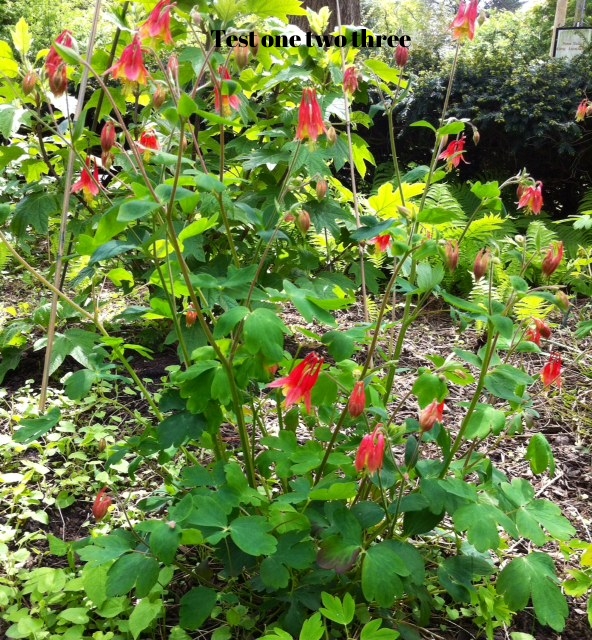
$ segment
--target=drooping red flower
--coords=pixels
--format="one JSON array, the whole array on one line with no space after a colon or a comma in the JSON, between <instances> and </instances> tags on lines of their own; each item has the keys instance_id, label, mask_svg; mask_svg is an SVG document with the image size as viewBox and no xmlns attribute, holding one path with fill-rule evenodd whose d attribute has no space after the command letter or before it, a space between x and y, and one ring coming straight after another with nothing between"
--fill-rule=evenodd
<instances>
[{"instance_id":1,"label":"drooping red flower","mask_svg":"<svg viewBox=\"0 0 592 640\"><path fill-rule=\"evenodd\" d=\"M357 70L354 66L350 66L345 70L343 82L344 91L351 97L358 89L358 74Z\"/></svg>"},{"instance_id":2,"label":"drooping red flower","mask_svg":"<svg viewBox=\"0 0 592 640\"><path fill-rule=\"evenodd\" d=\"M447 161L446 170L449 171L453 168L457 168L462 160L465 164L469 163L464 159L463 155L465 152L466 137L463 133L461 137L450 142L447 147L437 158Z\"/></svg>"},{"instance_id":3,"label":"drooping red flower","mask_svg":"<svg viewBox=\"0 0 592 640\"><path fill-rule=\"evenodd\" d=\"M576 111L575 121L582 121L588 116L592 116L592 102L587 99L583 99L580 103Z\"/></svg>"},{"instance_id":4,"label":"drooping red flower","mask_svg":"<svg viewBox=\"0 0 592 640\"><path fill-rule=\"evenodd\" d=\"M401 68L405 67L409 59L410 53L409 48L402 45L398 44L395 50L394 59L397 66Z\"/></svg>"},{"instance_id":5,"label":"drooping red flower","mask_svg":"<svg viewBox=\"0 0 592 640\"><path fill-rule=\"evenodd\" d=\"M93 515L98 522L107 514L108 509L111 505L113 503L111 497L103 495L108 491L108 487L103 487L97 495L93 505L92 510Z\"/></svg>"},{"instance_id":6,"label":"drooping red flower","mask_svg":"<svg viewBox=\"0 0 592 640\"><path fill-rule=\"evenodd\" d=\"M465 0L461 0L458 12L452 24L453 38L461 40L468 38L469 40L473 40L475 33L476 23L479 11L478 10L478 0L470 0L468 6Z\"/></svg>"},{"instance_id":7,"label":"drooping red flower","mask_svg":"<svg viewBox=\"0 0 592 640\"><path fill-rule=\"evenodd\" d=\"M214 87L215 109L217 113L225 117L229 117L233 111L238 111L240 107L240 98L236 95L225 95L222 90L222 85L224 82L232 79L227 67L221 65L218 70L220 79Z\"/></svg>"},{"instance_id":8,"label":"drooping red flower","mask_svg":"<svg viewBox=\"0 0 592 640\"><path fill-rule=\"evenodd\" d=\"M103 152L109 152L115 144L116 138L116 129L114 123L110 120L105 123L102 129L100 138L101 146Z\"/></svg>"},{"instance_id":9,"label":"drooping red flower","mask_svg":"<svg viewBox=\"0 0 592 640\"><path fill-rule=\"evenodd\" d=\"M61 96L66 91L67 85L67 68L64 61L52 44L48 53L45 63L45 68L51 91L57 97ZM67 48L76 49L76 42L69 30L65 30L56 38L55 43Z\"/></svg>"},{"instance_id":10,"label":"drooping red flower","mask_svg":"<svg viewBox=\"0 0 592 640\"><path fill-rule=\"evenodd\" d=\"M562 366L562 360L560 354L556 353L552 353L550 358L541 371L541 378L545 387L548 387L555 383L560 389L562 384L561 376Z\"/></svg>"},{"instance_id":11,"label":"drooping red flower","mask_svg":"<svg viewBox=\"0 0 592 640\"><path fill-rule=\"evenodd\" d=\"M537 181L535 184L521 189L521 193L517 208L521 208L525 207L527 211L531 212L535 215L539 215L541 211L543 204L542 189L543 185L541 181Z\"/></svg>"},{"instance_id":12,"label":"drooping red flower","mask_svg":"<svg viewBox=\"0 0 592 640\"><path fill-rule=\"evenodd\" d=\"M473 272L476 281L480 280L488 271L491 255L489 248L481 249L477 255L474 263Z\"/></svg>"},{"instance_id":13,"label":"drooping red flower","mask_svg":"<svg viewBox=\"0 0 592 640\"><path fill-rule=\"evenodd\" d=\"M322 367L324 360L314 352L310 352L304 359L288 376L277 380L267 385L272 388L283 388L283 392L286 397L285 402L286 409L302 400L305 400L306 410L310 413L312 404L311 399L311 392L316 383Z\"/></svg>"},{"instance_id":14,"label":"drooping red flower","mask_svg":"<svg viewBox=\"0 0 592 640\"><path fill-rule=\"evenodd\" d=\"M353 418L359 417L365 410L366 399L365 386L363 381L359 381L355 384L348 403L348 411Z\"/></svg>"},{"instance_id":15,"label":"drooping red flower","mask_svg":"<svg viewBox=\"0 0 592 640\"><path fill-rule=\"evenodd\" d=\"M146 85L149 74L144 64L143 54L141 42L139 34L136 34L131 44L126 47L123 51L119 61L108 70L112 74L114 78L130 83L137 83L140 85Z\"/></svg>"},{"instance_id":16,"label":"drooping red flower","mask_svg":"<svg viewBox=\"0 0 592 640\"><path fill-rule=\"evenodd\" d=\"M554 243L550 246L541 266L542 273L548 278L554 273L563 259L564 251L564 247L563 242L559 241Z\"/></svg>"},{"instance_id":17,"label":"drooping red flower","mask_svg":"<svg viewBox=\"0 0 592 640\"><path fill-rule=\"evenodd\" d=\"M302 141L308 139L316 142L320 134L327 133L323 119L322 113L316 96L316 92L314 88L304 88L301 102L299 110L299 121L296 134L296 139Z\"/></svg>"},{"instance_id":18,"label":"drooping red flower","mask_svg":"<svg viewBox=\"0 0 592 640\"><path fill-rule=\"evenodd\" d=\"M392 237L387 234L385 235L380 235L376 237L369 240L368 241L369 244L373 244L376 246L376 250L381 253L386 252L390 246L392 242Z\"/></svg>"},{"instance_id":19,"label":"drooping red flower","mask_svg":"<svg viewBox=\"0 0 592 640\"><path fill-rule=\"evenodd\" d=\"M437 422L442 422L445 403L443 402L439 403L436 399L432 403L419 412L419 422L421 431L426 432L431 430Z\"/></svg>"},{"instance_id":20,"label":"drooping red flower","mask_svg":"<svg viewBox=\"0 0 592 640\"><path fill-rule=\"evenodd\" d=\"M381 469L383 464L386 441L380 425L374 429L373 434L366 434L363 438L357 453L355 461L356 472L360 473L365 470L372 474Z\"/></svg>"},{"instance_id":21,"label":"drooping red flower","mask_svg":"<svg viewBox=\"0 0 592 640\"><path fill-rule=\"evenodd\" d=\"M189 329L190 328L194 326L196 321L197 321L197 314L196 310L192 307L190 307L186 312L185 321L186 319L186 325Z\"/></svg>"},{"instance_id":22,"label":"drooping red flower","mask_svg":"<svg viewBox=\"0 0 592 640\"><path fill-rule=\"evenodd\" d=\"M526 339L540 346L540 342L542 338L547 339L551 337L551 330L549 326L543 321L537 318L533 318L534 327L529 328L525 335Z\"/></svg>"},{"instance_id":23,"label":"drooping red flower","mask_svg":"<svg viewBox=\"0 0 592 640\"><path fill-rule=\"evenodd\" d=\"M161 39L167 44L173 44L173 41L170 29L170 14L173 7L170 0L161 0L152 11L146 21L140 26L139 35L142 40L152 40Z\"/></svg>"},{"instance_id":24,"label":"drooping red flower","mask_svg":"<svg viewBox=\"0 0 592 640\"><path fill-rule=\"evenodd\" d=\"M98 193L99 195L99 186L98 181L99 179L98 168L95 163L92 176L90 170L90 158L86 157L86 166L82 170L80 179L72 186L71 191L73 194L82 190L85 200L90 203Z\"/></svg>"},{"instance_id":25,"label":"drooping red flower","mask_svg":"<svg viewBox=\"0 0 592 640\"><path fill-rule=\"evenodd\" d=\"M446 266L450 271L454 272L458 265L460 252L458 242L449 240L446 243L444 250Z\"/></svg>"},{"instance_id":26,"label":"drooping red flower","mask_svg":"<svg viewBox=\"0 0 592 640\"><path fill-rule=\"evenodd\" d=\"M152 151L156 151L160 150L160 144L157 136L154 130L148 129L141 134L139 142L140 147L148 154Z\"/></svg>"}]
</instances>

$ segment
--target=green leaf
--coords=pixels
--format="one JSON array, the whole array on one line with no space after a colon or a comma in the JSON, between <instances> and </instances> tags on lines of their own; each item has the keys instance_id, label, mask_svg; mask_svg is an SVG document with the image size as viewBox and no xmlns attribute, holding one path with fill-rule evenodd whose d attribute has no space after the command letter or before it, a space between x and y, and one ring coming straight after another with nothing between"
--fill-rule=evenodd
<instances>
[{"instance_id":1,"label":"green leaf","mask_svg":"<svg viewBox=\"0 0 592 640\"><path fill-rule=\"evenodd\" d=\"M465 435L466 439L481 439L486 437L492 432L497 435L504 429L506 419L504 412L496 409L490 405L478 403L470 418Z\"/></svg>"},{"instance_id":2,"label":"green leaf","mask_svg":"<svg viewBox=\"0 0 592 640\"><path fill-rule=\"evenodd\" d=\"M417 121L410 124L411 127L423 127L428 128L434 132L435 133L436 133L436 129L435 128L432 124L427 121L423 120L419 120L421 121Z\"/></svg>"},{"instance_id":3,"label":"green leaf","mask_svg":"<svg viewBox=\"0 0 592 640\"><path fill-rule=\"evenodd\" d=\"M421 263L417 265L417 282L418 292L427 292L433 290L442 280L444 276L444 268L440 265L433 265L433 266L426 262L427 263Z\"/></svg>"},{"instance_id":4,"label":"green leaf","mask_svg":"<svg viewBox=\"0 0 592 640\"><path fill-rule=\"evenodd\" d=\"M205 429L207 425L204 417L199 414L193 414L188 411L184 411L172 415L166 418L159 425L157 429L157 435L159 446L164 450L171 448L177 449L191 440L198 440Z\"/></svg>"},{"instance_id":5,"label":"green leaf","mask_svg":"<svg viewBox=\"0 0 592 640\"><path fill-rule=\"evenodd\" d=\"M25 58L29 52L32 41L32 39L28 25L25 19L21 17L15 26L14 30L11 30L12 41L16 50L21 54L21 58Z\"/></svg>"},{"instance_id":6,"label":"green leaf","mask_svg":"<svg viewBox=\"0 0 592 640\"><path fill-rule=\"evenodd\" d=\"M478 551L485 552L490 549L496 550L500 544L500 539L498 529L498 524L506 524L509 528L513 528L513 524L505 514L491 504L470 504L459 508L454 513L453 518L456 530L461 531L467 531L468 541L475 546Z\"/></svg>"},{"instance_id":7,"label":"green leaf","mask_svg":"<svg viewBox=\"0 0 592 640\"><path fill-rule=\"evenodd\" d=\"M401 71L395 67L384 62L384 61L374 57L366 60L364 65L379 78L388 84L389 83L397 85L400 81L403 89L406 83L401 80ZM418 125L414 123L416 127Z\"/></svg>"},{"instance_id":8,"label":"green leaf","mask_svg":"<svg viewBox=\"0 0 592 640\"><path fill-rule=\"evenodd\" d=\"M367 623L363 628L361 632L361 640L395 640L400 637L400 634L394 630L386 628L381 628L382 620L378 619L374 619Z\"/></svg>"},{"instance_id":9,"label":"green leaf","mask_svg":"<svg viewBox=\"0 0 592 640\"><path fill-rule=\"evenodd\" d=\"M179 623L182 628L190 630L198 630L209 617L216 603L217 597L216 591L212 589L200 586L192 589L181 598L180 607L180 616Z\"/></svg>"},{"instance_id":10,"label":"green leaf","mask_svg":"<svg viewBox=\"0 0 592 640\"><path fill-rule=\"evenodd\" d=\"M304 621L299 637L299 640L320 640L323 636L325 632L325 627L322 621L321 613L317 612L311 616L311 617Z\"/></svg>"},{"instance_id":11,"label":"green leaf","mask_svg":"<svg viewBox=\"0 0 592 640\"><path fill-rule=\"evenodd\" d=\"M353 154L354 164L363 179L366 174L366 162L375 165L376 163L374 158L370 150L369 145L365 140L356 134L352 134L351 136L353 148Z\"/></svg>"},{"instance_id":12,"label":"green leaf","mask_svg":"<svg viewBox=\"0 0 592 640\"><path fill-rule=\"evenodd\" d=\"M50 431L58 422L61 416L60 410L54 407L48 411L46 415L38 418L26 418L20 421L18 430L14 433L13 438L14 442L21 444L28 444L38 439Z\"/></svg>"},{"instance_id":13,"label":"green leaf","mask_svg":"<svg viewBox=\"0 0 592 640\"><path fill-rule=\"evenodd\" d=\"M177 109L180 117L184 118L188 118L192 115L198 111L198 107L194 100L189 96L185 93L182 93L179 99Z\"/></svg>"},{"instance_id":14,"label":"green leaf","mask_svg":"<svg viewBox=\"0 0 592 640\"><path fill-rule=\"evenodd\" d=\"M273 310L263 308L257 308L246 317L243 330L245 347L252 355L260 352L271 362L278 362L282 360L283 356L283 334L287 332L287 329L282 321Z\"/></svg>"},{"instance_id":15,"label":"green leaf","mask_svg":"<svg viewBox=\"0 0 592 640\"><path fill-rule=\"evenodd\" d=\"M151 200L128 200L121 204L117 217L117 221L122 222L131 222L146 217L154 211L160 208L160 204Z\"/></svg>"},{"instance_id":16,"label":"green leaf","mask_svg":"<svg viewBox=\"0 0 592 640\"><path fill-rule=\"evenodd\" d=\"M355 350L355 341L353 337L346 332L340 331L329 331L323 335L321 340L323 344L325 344L329 353L335 360L337 362L350 358L353 354Z\"/></svg>"},{"instance_id":17,"label":"green leaf","mask_svg":"<svg viewBox=\"0 0 592 640\"><path fill-rule=\"evenodd\" d=\"M418 402L421 408L428 406L433 400L443 401L448 394L446 383L441 380L439 376L431 372L427 371L420 375L415 382L412 388L412 392L418 398Z\"/></svg>"},{"instance_id":18,"label":"green leaf","mask_svg":"<svg viewBox=\"0 0 592 640\"><path fill-rule=\"evenodd\" d=\"M93 253L88 264L91 265L115 257L138 247L137 243L115 240L111 240L103 245Z\"/></svg>"},{"instance_id":19,"label":"green leaf","mask_svg":"<svg viewBox=\"0 0 592 640\"><path fill-rule=\"evenodd\" d=\"M214 337L218 339L226 337L234 329L236 325L246 317L250 312L248 308L240 306L230 309L218 318L214 331Z\"/></svg>"},{"instance_id":20,"label":"green leaf","mask_svg":"<svg viewBox=\"0 0 592 640\"><path fill-rule=\"evenodd\" d=\"M192 222L179 233L178 237L181 242L185 241L185 240L202 234L207 230L216 226L217 224L217 215L210 218L200 218Z\"/></svg>"},{"instance_id":21,"label":"green leaf","mask_svg":"<svg viewBox=\"0 0 592 640\"><path fill-rule=\"evenodd\" d=\"M548 469L552 477L555 473L555 461L551 447L545 436L541 433L537 433L530 440L525 457L530 463L530 468L534 474L540 474Z\"/></svg>"},{"instance_id":22,"label":"green leaf","mask_svg":"<svg viewBox=\"0 0 592 640\"><path fill-rule=\"evenodd\" d=\"M324 607L319 610L322 615L333 621L343 625L349 625L353 620L355 612L355 601L349 593L346 593L342 601L338 596L334 596L326 592L322 592L321 597Z\"/></svg>"},{"instance_id":23,"label":"green leaf","mask_svg":"<svg viewBox=\"0 0 592 640\"><path fill-rule=\"evenodd\" d=\"M181 529L173 522L151 521L149 545L152 553L160 562L169 565L173 564L181 539Z\"/></svg>"},{"instance_id":24,"label":"green leaf","mask_svg":"<svg viewBox=\"0 0 592 640\"><path fill-rule=\"evenodd\" d=\"M100 379L100 375L94 371L87 369L82 369L69 376L65 383L65 388L67 396L72 400L79 400L85 397L89 392L92 387L92 385Z\"/></svg>"},{"instance_id":25,"label":"green leaf","mask_svg":"<svg viewBox=\"0 0 592 640\"><path fill-rule=\"evenodd\" d=\"M465 127L465 123L460 121L453 121L441 127L437 130L438 135L442 137L446 135L456 135L464 131Z\"/></svg>"},{"instance_id":26,"label":"green leaf","mask_svg":"<svg viewBox=\"0 0 592 640\"><path fill-rule=\"evenodd\" d=\"M124 595L128 594L135 585L138 597L144 597L157 582L159 571L159 565L156 560L141 553L131 552L118 558L110 568L107 575L107 583L106 592L109 597Z\"/></svg>"},{"instance_id":27,"label":"green leaf","mask_svg":"<svg viewBox=\"0 0 592 640\"><path fill-rule=\"evenodd\" d=\"M88 623L89 619L88 614L88 608L79 607L77 608L69 608L62 611L57 616L69 622L75 624L84 624Z\"/></svg>"},{"instance_id":28,"label":"green leaf","mask_svg":"<svg viewBox=\"0 0 592 640\"><path fill-rule=\"evenodd\" d=\"M48 221L50 217L59 213L59 204L57 198L45 192L35 192L19 201L15 209L15 214L11 222L11 229L17 236L21 237L25 235L30 226L37 232L41 234L46 234L48 230Z\"/></svg>"},{"instance_id":29,"label":"green leaf","mask_svg":"<svg viewBox=\"0 0 592 640\"><path fill-rule=\"evenodd\" d=\"M497 314L490 317L492 324L502 337L507 339L511 339L513 334L513 323L511 319L501 315Z\"/></svg>"},{"instance_id":30,"label":"green leaf","mask_svg":"<svg viewBox=\"0 0 592 640\"><path fill-rule=\"evenodd\" d=\"M557 632L561 632L564 628L569 611L566 600L559 587L554 565L551 557L544 553L538 552L532 552L526 556L512 560L501 572L497 580L496 589L504 598L511 610L520 611L526 607L531 599L537 620L544 625L548 625Z\"/></svg>"},{"instance_id":31,"label":"green leaf","mask_svg":"<svg viewBox=\"0 0 592 640\"><path fill-rule=\"evenodd\" d=\"M8 78L16 78L19 74L19 65L15 60L10 46L6 41L0 40L0 75L4 75Z\"/></svg>"},{"instance_id":32,"label":"green leaf","mask_svg":"<svg viewBox=\"0 0 592 640\"><path fill-rule=\"evenodd\" d=\"M493 568L487 561L475 556L453 556L445 560L440 566L438 570L438 577L442 585L451 596L458 602L471 602L471 596L475 591L472 582L474 577L490 576L493 572Z\"/></svg>"},{"instance_id":33,"label":"green leaf","mask_svg":"<svg viewBox=\"0 0 592 640\"><path fill-rule=\"evenodd\" d=\"M399 556L395 547L388 541L384 541L369 548L363 560L362 575L362 588L365 598L370 602L375 601L380 607L390 607L395 599L403 595L404 588L399 576L408 576L410 572L403 558Z\"/></svg>"},{"instance_id":34,"label":"green leaf","mask_svg":"<svg viewBox=\"0 0 592 640\"><path fill-rule=\"evenodd\" d=\"M231 538L238 547L247 554L255 556L266 555L270 555L275 552L277 545L277 539L269 533L274 527L264 516L240 516L231 522L229 526Z\"/></svg>"},{"instance_id":35,"label":"green leaf","mask_svg":"<svg viewBox=\"0 0 592 640\"><path fill-rule=\"evenodd\" d=\"M340 535L332 535L322 540L319 544L319 548L317 556L317 562L319 566L325 569L333 569L336 573L341 574L345 573L354 566L360 553L361 549L360 544L345 541Z\"/></svg>"},{"instance_id":36,"label":"green leaf","mask_svg":"<svg viewBox=\"0 0 592 640\"><path fill-rule=\"evenodd\" d=\"M135 604L129 619L129 629L134 640L136 640L144 630L150 627L153 622L161 613L163 606L162 600L158 600L154 602L150 601L147 597Z\"/></svg>"},{"instance_id":37,"label":"green leaf","mask_svg":"<svg viewBox=\"0 0 592 640\"><path fill-rule=\"evenodd\" d=\"M306 11L302 7L300 0L246 0L246 5L244 11L247 14L254 14L261 18L269 18L274 17L279 19L286 23L289 21L287 16L306 15Z\"/></svg>"}]
</instances>

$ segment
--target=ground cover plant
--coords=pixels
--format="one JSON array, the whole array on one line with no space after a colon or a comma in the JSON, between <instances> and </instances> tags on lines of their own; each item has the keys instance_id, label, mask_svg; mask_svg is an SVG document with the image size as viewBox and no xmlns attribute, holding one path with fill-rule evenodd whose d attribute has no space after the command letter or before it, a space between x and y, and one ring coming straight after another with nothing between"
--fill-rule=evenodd
<instances>
[{"instance_id":1,"label":"ground cover plant","mask_svg":"<svg viewBox=\"0 0 592 640\"><path fill-rule=\"evenodd\" d=\"M32 349L47 353L39 400L28 386L2 398L3 519L0 525L0 604L6 638L126 638L382 639L437 637L465 619L476 637L509 637L515 615L527 609L548 633L562 633L569 611L566 595L586 599L592 584L592 548L554 502L540 496L536 478L557 473L550 441L535 428L541 405L558 406L563 382L576 369L589 380L585 350L569 364L552 336L578 312L565 278L587 279L586 258L566 260L563 242L538 217L544 209L544 184L525 169L501 183L476 181L459 188L448 177L470 159L466 138L480 142L474 123L449 116L447 102L464 44L476 36L477 2L462 2L451 28L454 61L440 117L414 123L434 139L430 164L402 168L397 161L395 107L410 88L406 46L393 47L390 64L350 46L284 46L298 32L287 16L307 14L298 1L197 4L127 2L110 18L119 28L109 48L94 47L100 1L85 52L67 30L35 57L26 20L18 21L10 42L1 43L0 132L8 144L1 149L0 259L22 277L23 297L36 291L37 307L21 299L9 306L0 338L0 376L7 378ZM375 118L386 119L393 170L366 192L360 186L375 162L364 136ZM434 335L419 359L409 360L406 349L426 318L443 312L450 316L449 339L441 345ZM501 445L524 439L529 474L508 475L496 461ZM151 381L144 367L168 348L167 370ZM311 31L323 35L327 14L307 12ZM66 362L71 364L55 390L47 382ZM524 235L516 234L513 217L530 215ZM592 115L590 102L584 98L576 114L580 122ZM583 318L575 335L585 341L592 326ZM559 576L555 563L569 557L569 573ZM62 514L77 513L77 527L70 531ZM340 36L350 44L354 27L341 27ZM529 640L531 633L511 630L512 640ZM78 102L66 98L76 86Z\"/></svg>"}]
</instances>

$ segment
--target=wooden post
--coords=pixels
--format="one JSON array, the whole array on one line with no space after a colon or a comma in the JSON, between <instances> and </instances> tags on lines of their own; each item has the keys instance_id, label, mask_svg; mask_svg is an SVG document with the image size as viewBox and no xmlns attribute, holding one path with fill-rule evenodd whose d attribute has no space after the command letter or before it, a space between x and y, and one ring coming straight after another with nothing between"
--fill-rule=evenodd
<instances>
[{"instance_id":1,"label":"wooden post","mask_svg":"<svg viewBox=\"0 0 592 640\"><path fill-rule=\"evenodd\" d=\"M555 44L557 36L557 28L565 25L567 14L567 8L568 0L557 0L556 10L554 23L553 28L550 52L550 56L553 56Z\"/></svg>"},{"instance_id":2,"label":"wooden post","mask_svg":"<svg viewBox=\"0 0 592 640\"><path fill-rule=\"evenodd\" d=\"M576 6L574 20L574 26L582 26L584 22L585 16L586 4L586 0L576 0Z\"/></svg>"}]
</instances>

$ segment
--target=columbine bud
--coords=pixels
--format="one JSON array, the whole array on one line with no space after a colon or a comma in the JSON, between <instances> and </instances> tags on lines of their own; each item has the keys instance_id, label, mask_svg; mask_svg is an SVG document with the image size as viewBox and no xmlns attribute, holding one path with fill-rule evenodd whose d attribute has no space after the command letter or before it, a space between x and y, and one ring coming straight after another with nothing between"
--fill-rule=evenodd
<instances>
[{"instance_id":1,"label":"columbine bud","mask_svg":"<svg viewBox=\"0 0 592 640\"><path fill-rule=\"evenodd\" d=\"M101 452L105 451L107 443L105 438L102 438L99 440L98 447L99 452Z\"/></svg>"},{"instance_id":2,"label":"columbine bud","mask_svg":"<svg viewBox=\"0 0 592 640\"><path fill-rule=\"evenodd\" d=\"M353 418L357 418L364 412L366 400L365 386L363 381L358 381L355 385L349 400L348 407L348 411Z\"/></svg>"},{"instance_id":3,"label":"columbine bud","mask_svg":"<svg viewBox=\"0 0 592 640\"><path fill-rule=\"evenodd\" d=\"M156 88L154 93L152 97L152 103L155 109L159 109L164 103L167 97L167 93L165 89L162 85L158 85Z\"/></svg>"},{"instance_id":4,"label":"columbine bud","mask_svg":"<svg viewBox=\"0 0 592 640\"><path fill-rule=\"evenodd\" d=\"M571 304L568 297L564 292L560 290L555 295L555 304L560 310L564 312L564 313L568 311L570 304Z\"/></svg>"},{"instance_id":5,"label":"columbine bud","mask_svg":"<svg viewBox=\"0 0 592 640\"><path fill-rule=\"evenodd\" d=\"M412 219L413 217L412 211L408 208L404 206L400 205L396 207L398 208L397 209L400 214L407 219Z\"/></svg>"},{"instance_id":6,"label":"columbine bud","mask_svg":"<svg viewBox=\"0 0 592 640\"><path fill-rule=\"evenodd\" d=\"M102 129L100 138L101 148L105 153L110 151L114 145L116 140L116 131L115 126L113 122L109 120L105 124Z\"/></svg>"},{"instance_id":7,"label":"columbine bud","mask_svg":"<svg viewBox=\"0 0 592 640\"><path fill-rule=\"evenodd\" d=\"M112 499L108 496L103 495L109 490L105 487L100 490L96 497L95 501L93 505L92 510L93 515L97 521L101 520L107 514L109 507L112 503Z\"/></svg>"},{"instance_id":8,"label":"columbine bud","mask_svg":"<svg viewBox=\"0 0 592 640\"><path fill-rule=\"evenodd\" d=\"M177 87L179 83L178 79L179 71L179 64L178 59L175 55L171 55L168 61L167 66L167 72L170 79L173 85Z\"/></svg>"},{"instance_id":9,"label":"columbine bud","mask_svg":"<svg viewBox=\"0 0 592 640\"><path fill-rule=\"evenodd\" d=\"M202 17L196 5L192 10L190 14L192 20L195 26L199 26L202 21Z\"/></svg>"},{"instance_id":10,"label":"columbine bud","mask_svg":"<svg viewBox=\"0 0 592 640\"><path fill-rule=\"evenodd\" d=\"M564 247L563 242L556 242L550 246L541 266L542 273L548 278L554 273L563 259L564 251Z\"/></svg>"},{"instance_id":11,"label":"columbine bud","mask_svg":"<svg viewBox=\"0 0 592 640\"><path fill-rule=\"evenodd\" d=\"M475 146L479 144L480 140L480 135L479 131L475 128L473 128L473 142L475 145Z\"/></svg>"},{"instance_id":12,"label":"columbine bud","mask_svg":"<svg viewBox=\"0 0 592 640\"><path fill-rule=\"evenodd\" d=\"M189 308L186 313L186 325L189 329L190 328L194 325L197 319L197 314L194 308Z\"/></svg>"},{"instance_id":13,"label":"columbine bud","mask_svg":"<svg viewBox=\"0 0 592 640\"><path fill-rule=\"evenodd\" d=\"M514 238L514 240L517 244L522 245L525 243L525 238L523 235L517 234Z\"/></svg>"},{"instance_id":14,"label":"columbine bud","mask_svg":"<svg viewBox=\"0 0 592 640\"><path fill-rule=\"evenodd\" d=\"M101 164L104 169L108 169L112 166L114 159L114 154L108 151L103 151L101 155Z\"/></svg>"},{"instance_id":15,"label":"columbine bud","mask_svg":"<svg viewBox=\"0 0 592 640\"><path fill-rule=\"evenodd\" d=\"M444 249L445 253L445 260L447 268L452 272L454 272L458 266L459 256L459 246L457 241L447 241Z\"/></svg>"},{"instance_id":16,"label":"columbine bud","mask_svg":"<svg viewBox=\"0 0 592 640\"><path fill-rule=\"evenodd\" d=\"M24 77L22 83L22 87L24 95L29 95L35 88L39 79L37 73L33 71L29 71Z\"/></svg>"},{"instance_id":17,"label":"columbine bud","mask_svg":"<svg viewBox=\"0 0 592 640\"><path fill-rule=\"evenodd\" d=\"M296 218L296 225L300 231L304 234L306 234L310 228L311 224L310 216L308 212L304 210L299 212Z\"/></svg>"},{"instance_id":18,"label":"columbine bud","mask_svg":"<svg viewBox=\"0 0 592 640\"><path fill-rule=\"evenodd\" d=\"M242 70L246 67L248 63L249 53L249 48L238 44L234 48L234 56L238 69Z\"/></svg>"},{"instance_id":19,"label":"columbine bud","mask_svg":"<svg viewBox=\"0 0 592 640\"><path fill-rule=\"evenodd\" d=\"M252 39L253 45L249 47L252 55L256 57L258 53L260 44L260 40L259 35L255 32Z\"/></svg>"},{"instance_id":20,"label":"columbine bud","mask_svg":"<svg viewBox=\"0 0 592 640\"><path fill-rule=\"evenodd\" d=\"M324 199L326 195L328 187L327 181L326 180L321 178L317 182L316 187L316 191L317 199L320 200Z\"/></svg>"},{"instance_id":21,"label":"columbine bud","mask_svg":"<svg viewBox=\"0 0 592 640\"><path fill-rule=\"evenodd\" d=\"M401 68L405 67L408 62L410 53L408 47L405 47L399 44L396 49L394 56L396 65Z\"/></svg>"},{"instance_id":22,"label":"columbine bud","mask_svg":"<svg viewBox=\"0 0 592 640\"><path fill-rule=\"evenodd\" d=\"M485 249L481 249L477 255L475 261L473 270L474 276L476 281L480 280L487 272L489 267L491 256L489 248Z\"/></svg>"},{"instance_id":23,"label":"columbine bud","mask_svg":"<svg viewBox=\"0 0 592 640\"><path fill-rule=\"evenodd\" d=\"M65 93L67 86L67 69L65 63L61 63L56 68L54 72L50 75L48 77L50 89L55 97L60 97Z\"/></svg>"},{"instance_id":24,"label":"columbine bud","mask_svg":"<svg viewBox=\"0 0 592 640\"><path fill-rule=\"evenodd\" d=\"M428 406L419 412L419 421L421 432L426 432L431 430L435 426L436 422L442 422L445 403L443 402L439 403L436 399Z\"/></svg>"},{"instance_id":25,"label":"columbine bud","mask_svg":"<svg viewBox=\"0 0 592 640\"><path fill-rule=\"evenodd\" d=\"M326 136L330 144L334 144L337 140L338 135L337 132L333 126L331 126L327 129Z\"/></svg>"}]
</instances>

